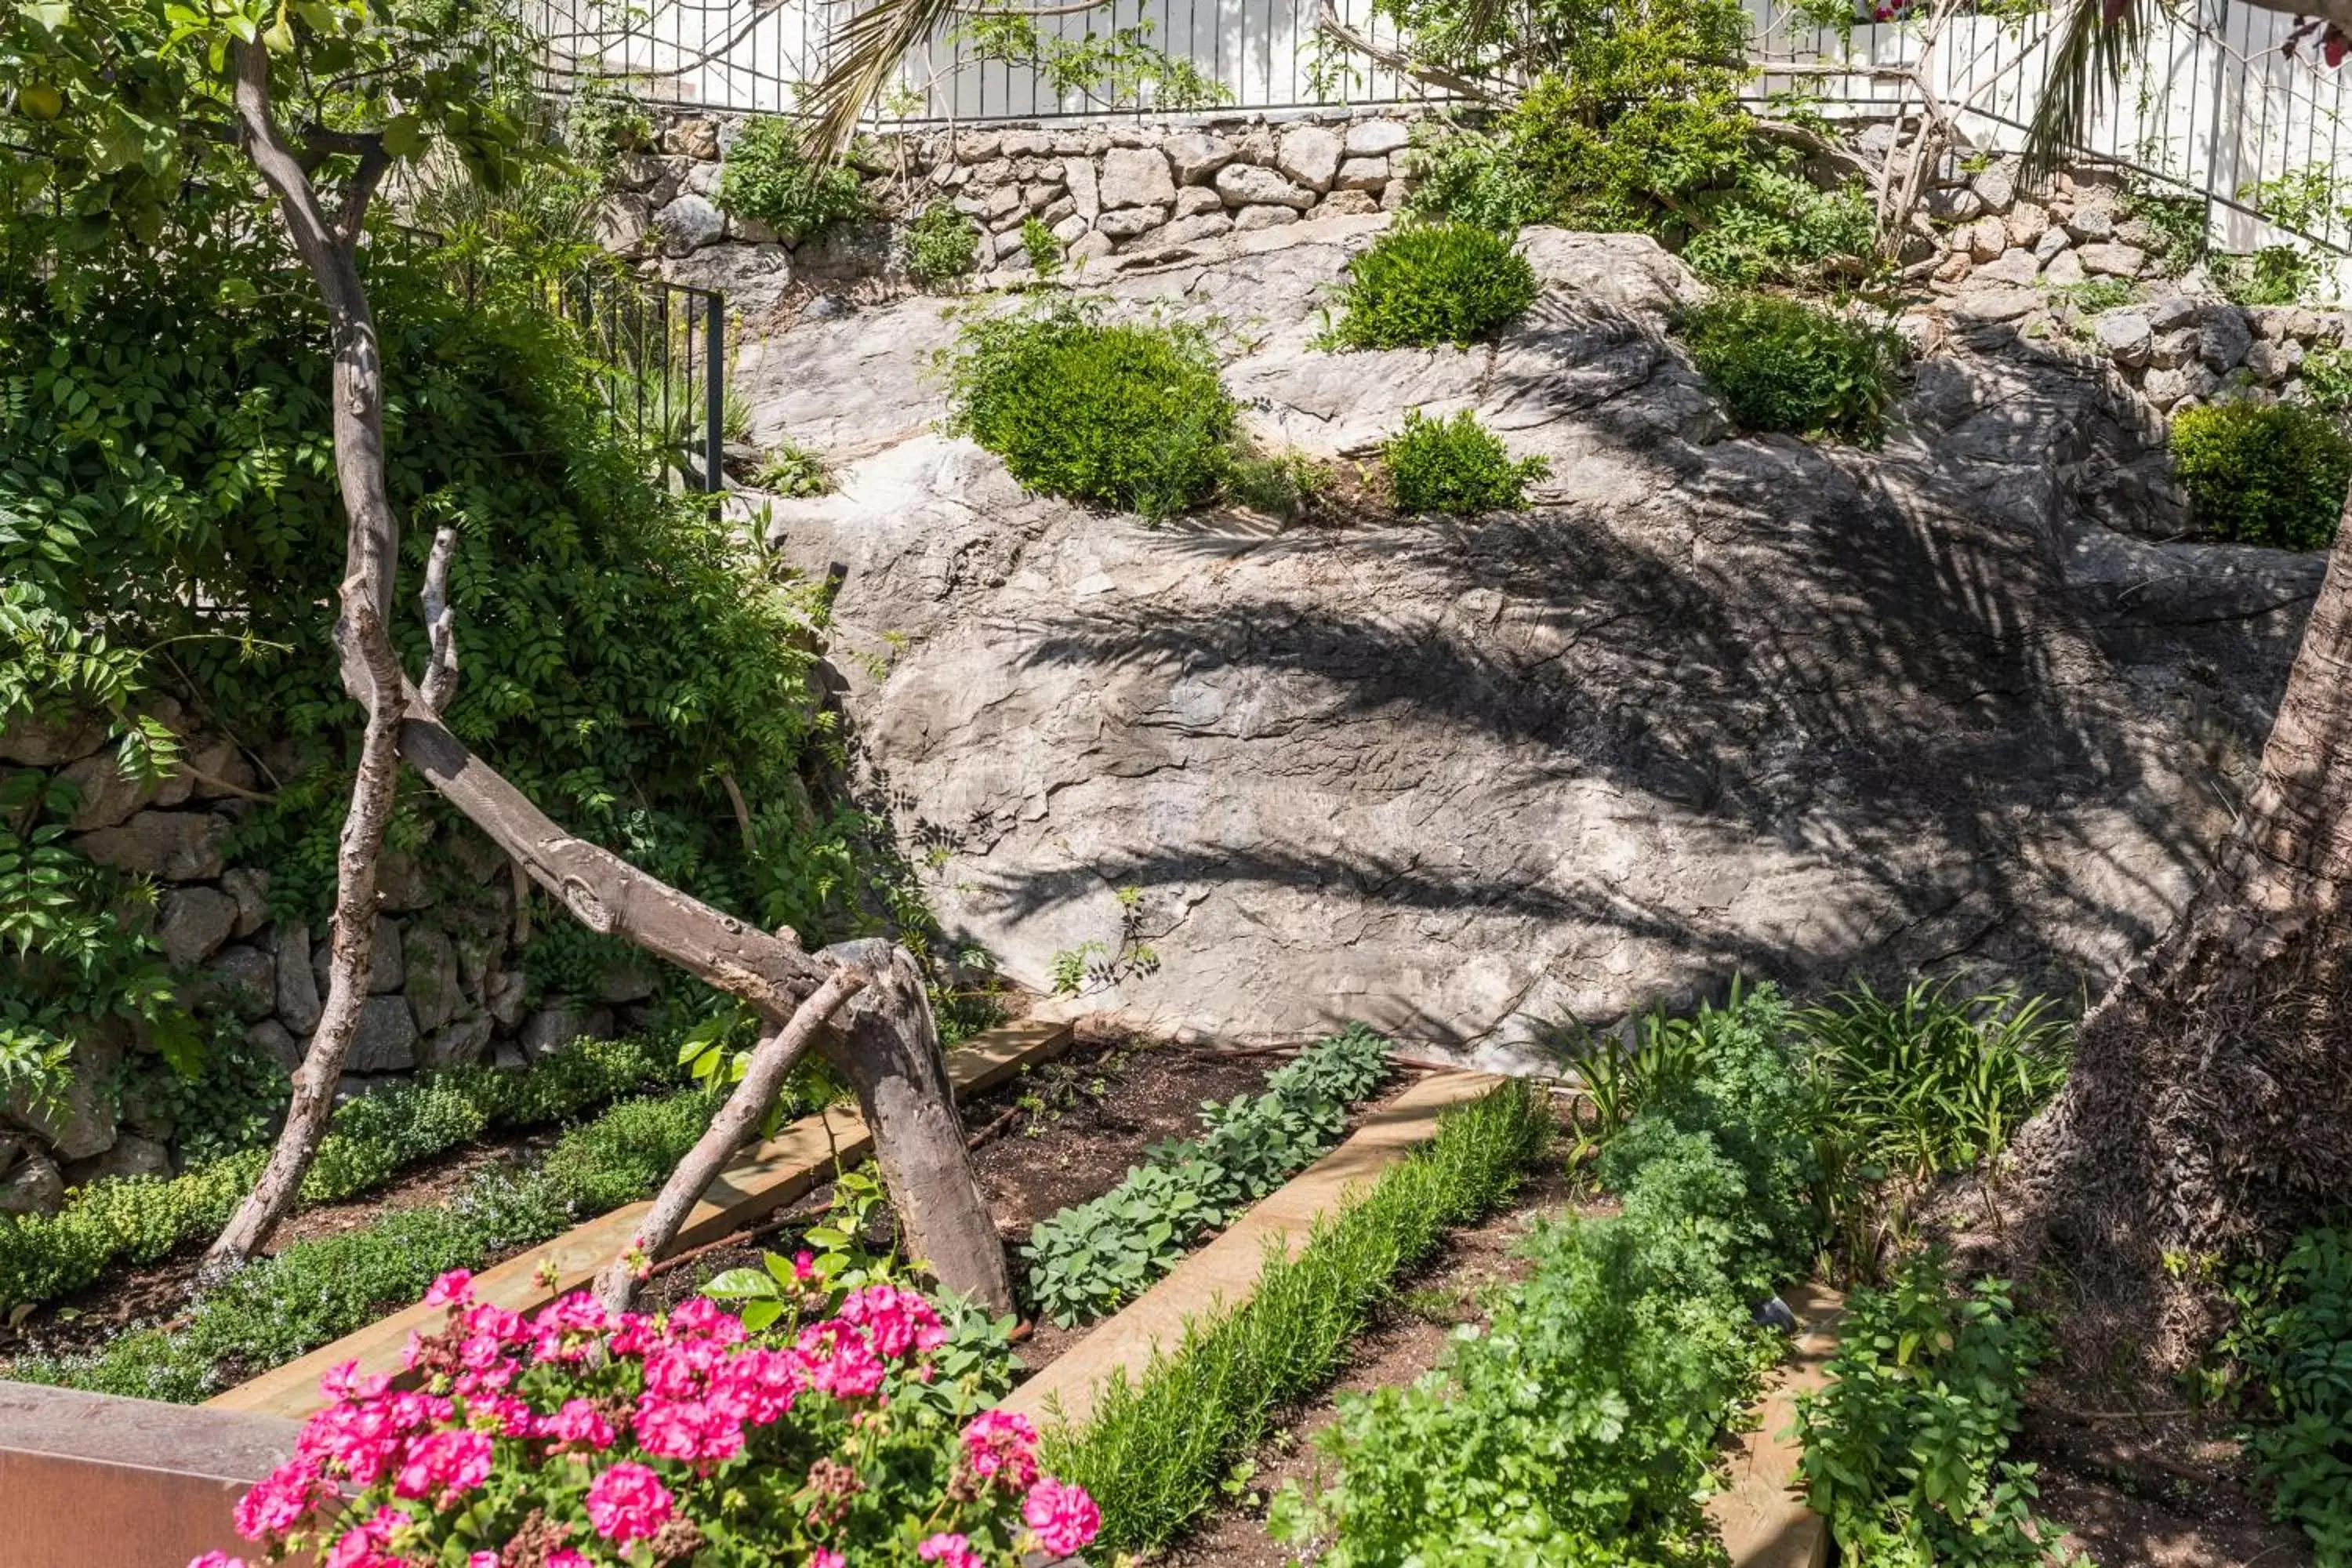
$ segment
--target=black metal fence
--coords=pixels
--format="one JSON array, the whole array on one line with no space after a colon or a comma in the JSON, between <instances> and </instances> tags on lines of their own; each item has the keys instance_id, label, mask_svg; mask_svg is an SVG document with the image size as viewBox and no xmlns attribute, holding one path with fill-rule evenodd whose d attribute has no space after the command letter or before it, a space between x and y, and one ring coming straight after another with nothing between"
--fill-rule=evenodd
<instances>
[{"instance_id":1,"label":"black metal fence","mask_svg":"<svg viewBox=\"0 0 2352 1568\"><path fill-rule=\"evenodd\" d=\"M717 291L618 271L598 269L551 281L546 292L551 310L577 328L602 368L606 412L616 427L659 454L666 468L690 486L711 493L722 489L727 355L725 299Z\"/></svg>"}]
</instances>

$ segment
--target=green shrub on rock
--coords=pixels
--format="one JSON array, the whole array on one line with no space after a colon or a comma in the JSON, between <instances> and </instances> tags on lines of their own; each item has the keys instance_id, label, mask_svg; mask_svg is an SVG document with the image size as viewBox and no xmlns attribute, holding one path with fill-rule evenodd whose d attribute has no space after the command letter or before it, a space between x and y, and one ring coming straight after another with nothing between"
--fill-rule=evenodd
<instances>
[{"instance_id":1,"label":"green shrub on rock","mask_svg":"<svg viewBox=\"0 0 2352 1568\"><path fill-rule=\"evenodd\" d=\"M1328 336L1333 346L1364 349L1434 346L1448 343L1463 349L1521 315L1534 302L1538 288L1531 266L1507 238L1488 229L1465 224L1413 225L1391 230L1349 263L1349 280L1341 297L1346 312Z\"/></svg>"},{"instance_id":2,"label":"green shrub on rock","mask_svg":"<svg viewBox=\"0 0 2352 1568\"><path fill-rule=\"evenodd\" d=\"M1550 473L1549 461L1539 457L1513 461L1500 438L1484 427L1467 409L1449 419L1430 419L1414 410L1408 412L1402 429L1383 444L1382 454L1389 468L1397 509L1403 512L1472 515L1488 511L1516 510L1524 503L1526 485Z\"/></svg>"},{"instance_id":3,"label":"green shrub on rock","mask_svg":"<svg viewBox=\"0 0 2352 1568\"><path fill-rule=\"evenodd\" d=\"M2183 410L2173 417L2169 443L2177 478L2189 495L2194 517L2213 532L2231 541L2293 549L2322 549L2333 540L2352 474L2352 439L2324 416L2300 405L2234 401Z\"/></svg>"},{"instance_id":4,"label":"green shrub on rock","mask_svg":"<svg viewBox=\"0 0 2352 1568\"><path fill-rule=\"evenodd\" d=\"M1879 439L1900 353L1899 342L1891 331L1789 299L1756 293L1728 295L1689 311L1681 328L1697 366L1724 395L1735 424L1749 432L1781 431L1804 436L1832 436L1871 444Z\"/></svg>"},{"instance_id":5,"label":"green shrub on rock","mask_svg":"<svg viewBox=\"0 0 2352 1568\"><path fill-rule=\"evenodd\" d=\"M1038 312L986 317L969 323L947 363L951 428L1003 457L1015 478L1036 491L1134 510L1156 521L1200 502L1214 489L1229 466L1237 410L1220 381L1215 356L1205 332L1192 325L1106 324L1084 305L1064 301Z\"/></svg>"},{"instance_id":6,"label":"green shrub on rock","mask_svg":"<svg viewBox=\"0 0 2352 1568\"><path fill-rule=\"evenodd\" d=\"M717 205L732 216L765 223L788 245L819 234L833 224L866 217L872 209L856 172L845 164L811 164L799 147L797 121L780 116L751 117L728 152L717 195Z\"/></svg>"},{"instance_id":7,"label":"green shrub on rock","mask_svg":"<svg viewBox=\"0 0 2352 1568\"><path fill-rule=\"evenodd\" d=\"M907 235L908 275L921 287L933 288L971 273L976 268L981 232L974 221L945 202L933 202L908 226Z\"/></svg>"}]
</instances>

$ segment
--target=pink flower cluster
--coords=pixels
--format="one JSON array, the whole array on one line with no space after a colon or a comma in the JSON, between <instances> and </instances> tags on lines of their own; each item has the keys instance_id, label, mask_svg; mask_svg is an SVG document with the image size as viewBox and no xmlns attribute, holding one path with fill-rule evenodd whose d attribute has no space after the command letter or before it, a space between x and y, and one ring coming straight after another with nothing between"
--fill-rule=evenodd
<instances>
[{"instance_id":1,"label":"pink flower cluster","mask_svg":"<svg viewBox=\"0 0 2352 1568\"><path fill-rule=\"evenodd\" d=\"M991 1409L975 1416L961 1434L962 1461L973 1476L982 1484L999 1484L1015 1490L1026 1489L1035 1482L1039 1471L1034 1453L1040 1436L1032 1423L1024 1415Z\"/></svg>"},{"instance_id":2,"label":"pink flower cluster","mask_svg":"<svg viewBox=\"0 0 2352 1568\"><path fill-rule=\"evenodd\" d=\"M443 1331L412 1337L406 1361L424 1386L403 1391L347 1363L321 1381L330 1403L301 1432L291 1458L248 1491L234 1510L238 1533L272 1552L311 1551L323 1568L404 1568L446 1560L440 1529L487 1487L528 1512L547 1496L570 1497L571 1522L534 1546L549 1568L595 1568L598 1539L622 1556L679 1520L691 1540L693 1490L745 1451L749 1433L780 1423L804 1396L818 1396L819 1430L836 1430L845 1405L852 1434L872 1419L891 1373L928 1382L930 1353L949 1338L938 1313L920 1294L882 1284L850 1292L833 1317L805 1326L788 1346L751 1343L740 1320L706 1299L690 1300L663 1318L609 1313L584 1292L564 1296L530 1318L473 1298L471 1277L460 1270L438 1279L425 1300L447 1310ZM1023 1416L990 1410L968 1424L955 1450L949 1500L1008 1510L1017 1497L1028 1544L1058 1556L1073 1553L1095 1538L1100 1514L1084 1490L1039 1473L1036 1429ZM988 1568L990 1560L970 1534L944 1529L923 1542L918 1555L945 1568ZM810 1568L845 1568L842 1553L811 1542ZM189 1568L245 1568L243 1561L215 1551ZM1003 1542L1000 1512L964 1526ZM467 1568L496 1568L499 1552L470 1553ZM856 1470L834 1466L851 1483L844 1497L856 1493ZM534 1489L530 1478L544 1471L553 1490Z\"/></svg>"},{"instance_id":3,"label":"pink flower cluster","mask_svg":"<svg viewBox=\"0 0 2352 1568\"><path fill-rule=\"evenodd\" d=\"M1097 1505L1082 1488L1049 1478L1041 1479L1029 1491L1023 1504L1022 1516L1034 1533L1038 1548L1052 1557L1066 1557L1079 1552L1096 1537L1102 1521Z\"/></svg>"}]
</instances>

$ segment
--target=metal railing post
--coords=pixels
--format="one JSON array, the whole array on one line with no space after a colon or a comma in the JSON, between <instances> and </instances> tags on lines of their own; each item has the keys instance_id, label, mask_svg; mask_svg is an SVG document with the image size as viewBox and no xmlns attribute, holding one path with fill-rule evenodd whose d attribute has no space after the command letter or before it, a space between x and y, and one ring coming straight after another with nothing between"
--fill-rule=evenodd
<instances>
[{"instance_id":1,"label":"metal railing post","mask_svg":"<svg viewBox=\"0 0 2352 1568\"><path fill-rule=\"evenodd\" d=\"M716 493L723 489L724 405L725 382L724 309L723 295L714 290L706 296L705 390L706 448L705 491Z\"/></svg>"}]
</instances>

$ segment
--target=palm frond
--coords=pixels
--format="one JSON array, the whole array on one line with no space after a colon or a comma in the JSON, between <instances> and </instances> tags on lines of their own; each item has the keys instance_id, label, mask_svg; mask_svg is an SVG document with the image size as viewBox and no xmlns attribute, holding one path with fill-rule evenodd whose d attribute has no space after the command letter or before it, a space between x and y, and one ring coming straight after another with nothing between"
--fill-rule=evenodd
<instances>
[{"instance_id":1,"label":"palm frond","mask_svg":"<svg viewBox=\"0 0 2352 1568\"><path fill-rule=\"evenodd\" d=\"M2074 0L2053 50L2042 96L2026 139L2023 159L2026 171L2036 175L2053 171L2069 150L2080 144L2095 115L2143 49L2156 0Z\"/></svg>"},{"instance_id":2,"label":"palm frond","mask_svg":"<svg viewBox=\"0 0 2352 1568\"><path fill-rule=\"evenodd\" d=\"M830 160L847 148L859 121L908 51L935 32L959 7L960 0L880 0L844 25L829 41L833 63L804 101L811 117L805 135L807 152L813 160Z\"/></svg>"}]
</instances>

